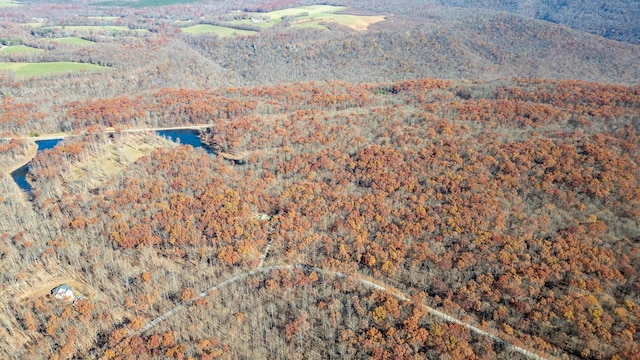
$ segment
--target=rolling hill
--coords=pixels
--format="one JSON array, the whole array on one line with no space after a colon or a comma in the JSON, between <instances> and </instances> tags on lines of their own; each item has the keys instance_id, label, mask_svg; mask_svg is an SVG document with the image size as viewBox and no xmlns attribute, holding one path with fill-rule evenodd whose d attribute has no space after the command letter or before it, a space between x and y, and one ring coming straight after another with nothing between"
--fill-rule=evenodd
<instances>
[{"instance_id":1,"label":"rolling hill","mask_svg":"<svg viewBox=\"0 0 640 360\"><path fill-rule=\"evenodd\" d=\"M25 0L24 4L0 9L0 42L9 48L0 55L0 122L0 358L117 359L161 358L396 359L631 359L640 357L640 118L640 48L637 37L638 2L463 0L336 1L330 5L298 0L164 1L85 1ZM62 283L72 286L77 297L60 301L49 292ZM38 152L36 140L55 138L56 147ZM19 181L30 185L23 192L13 171L28 163ZM100 71L59 71L97 67Z\"/></svg>"}]
</instances>

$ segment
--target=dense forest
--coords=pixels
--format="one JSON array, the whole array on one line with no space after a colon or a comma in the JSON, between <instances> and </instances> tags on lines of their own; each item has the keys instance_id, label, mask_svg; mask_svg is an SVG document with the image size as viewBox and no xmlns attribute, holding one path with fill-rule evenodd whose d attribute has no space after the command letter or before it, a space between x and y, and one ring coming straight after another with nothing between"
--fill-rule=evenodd
<instances>
[{"instance_id":1,"label":"dense forest","mask_svg":"<svg viewBox=\"0 0 640 360\"><path fill-rule=\"evenodd\" d=\"M535 12L501 2L481 1L474 10L464 1L406 2L385 5L354 1L336 15L311 26L313 6L291 16L291 8L310 3L243 1L145 7L132 4L61 4L33 0L31 11L22 6L0 8L2 46L21 50L0 54L2 64L28 64L70 61L107 66L107 70L22 76L18 67L0 73L0 264L1 276L0 357L74 359L202 358L421 359L630 359L640 357L640 147L640 63L631 25L614 36L571 23L556 11L554 21L574 28L543 21L546 1L529 1ZM155 129L192 126L211 151L162 138ZM185 24L195 25L232 26L220 33L187 33ZM12 172L29 162L27 193L13 181ZM358 16L382 15L386 18L363 29L348 27ZM57 299L50 291L63 282L73 287L74 301ZM256 16L289 10L273 28L266 28ZM35 140L62 137L57 146L37 153ZM225 35L237 30L255 31L255 35ZM42 16L41 26L24 25Z\"/></svg>"},{"instance_id":2,"label":"dense forest","mask_svg":"<svg viewBox=\"0 0 640 360\"><path fill-rule=\"evenodd\" d=\"M317 357L356 356L402 352L430 356L443 351L460 358L503 356L501 347L460 327L430 319L417 304L425 303L544 354L626 358L638 351L636 335L639 252L638 121L639 89L591 83L517 80L503 85L426 80L370 85L300 83L288 86L220 89L227 104L215 104L215 95L207 91L158 93L139 103L140 111L194 119L200 114L214 118L209 135L226 151L236 148L251 153L248 162L236 165L187 146L157 149L94 187L77 187L68 172L77 162L89 161L108 141L100 134L71 138L36 157L32 166L34 219L31 230L6 235L5 257L22 260L4 266L13 289L45 268L80 276L92 298L69 306L37 298L10 302L6 311L32 324L22 330L39 329L18 349L40 352L42 342L48 343L52 354L90 353L104 355L178 352L191 356L205 354L291 352L324 349ZM188 322L167 321L143 333L135 333L147 322L227 278L256 268L266 247L265 265L301 264L372 279L415 298L408 304L352 284L342 291L335 277L301 269L255 273L233 284L218 296L201 298L188 309ZM266 330L248 346L232 333L245 334L258 325ZM105 105L103 113L94 111L97 120L114 113ZM95 334L87 338L77 335L65 350L68 334ZM321 327L333 328L334 334L326 339ZM381 336L373 345L365 345L369 336ZM52 239L42 242L38 237L46 230ZM200 312L211 306L220 316ZM237 295L244 299L252 298L238 308ZM291 298L285 303L273 303L273 298ZM65 111L71 117L79 107Z\"/></svg>"}]
</instances>

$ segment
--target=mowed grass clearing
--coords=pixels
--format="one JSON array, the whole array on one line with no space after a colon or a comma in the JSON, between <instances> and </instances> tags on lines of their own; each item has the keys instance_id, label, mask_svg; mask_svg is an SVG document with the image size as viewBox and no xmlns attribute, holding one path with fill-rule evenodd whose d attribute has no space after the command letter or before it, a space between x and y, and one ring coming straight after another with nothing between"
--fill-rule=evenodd
<instances>
[{"instance_id":1,"label":"mowed grass clearing","mask_svg":"<svg viewBox=\"0 0 640 360\"><path fill-rule=\"evenodd\" d=\"M270 28L279 24L282 22L282 18L286 16L297 17L303 19L313 15L325 13L332 13L346 9L347 8L342 6L322 5L312 5L310 6L303 6L294 8L290 8L264 13L246 13L250 18L241 20L230 21L231 24L246 25L250 25L262 28ZM251 18L257 19L267 19L269 20L254 22Z\"/></svg>"},{"instance_id":2,"label":"mowed grass clearing","mask_svg":"<svg viewBox=\"0 0 640 360\"><path fill-rule=\"evenodd\" d=\"M91 64L71 62L45 62L43 63L0 63L0 71L11 71L18 77L24 77L41 76L60 73L64 73L86 71L92 72L107 69L107 67Z\"/></svg>"},{"instance_id":3,"label":"mowed grass clearing","mask_svg":"<svg viewBox=\"0 0 640 360\"><path fill-rule=\"evenodd\" d=\"M86 159L71 166L70 170L64 177L65 182L72 185L75 184L82 186L94 187L97 186L115 174L123 170L125 166L133 162L142 156L149 154L155 149L163 147L172 147L176 146L174 142L153 134L128 134L119 144L111 143L102 145L101 150L97 154Z\"/></svg>"},{"instance_id":4,"label":"mowed grass clearing","mask_svg":"<svg viewBox=\"0 0 640 360\"><path fill-rule=\"evenodd\" d=\"M269 12L264 14L264 16L268 16L272 19L280 19L285 16L296 16L305 13L309 14L306 16L311 16L324 13L334 13L345 9L347 8L343 6L323 5L312 5L310 6L303 6L295 8L290 8ZM253 13L258 16L263 14L263 13Z\"/></svg>"},{"instance_id":5,"label":"mowed grass clearing","mask_svg":"<svg viewBox=\"0 0 640 360\"><path fill-rule=\"evenodd\" d=\"M369 25L386 20L384 16L364 16L344 14L317 14L315 15L311 15L307 18L306 18L292 22L292 26L302 25L307 19L312 23L333 22L350 28L357 31L364 31L368 29Z\"/></svg>"},{"instance_id":6,"label":"mowed grass clearing","mask_svg":"<svg viewBox=\"0 0 640 360\"><path fill-rule=\"evenodd\" d=\"M137 1L106 1L95 3L92 5L107 6L112 6L135 7L151 7L166 6L180 4L188 4L201 1L203 0L139 0Z\"/></svg>"},{"instance_id":7,"label":"mowed grass clearing","mask_svg":"<svg viewBox=\"0 0 640 360\"><path fill-rule=\"evenodd\" d=\"M28 22L30 23L25 23L19 24L23 26L34 27L40 27L44 26L44 23L42 22Z\"/></svg>"},{"instance_id":8,"label":"mowed grass clearing","mask_svg":"<svg viewBox=\"0 0 640 360\"><path fill-rule=\"evenodd\" d=\"M1 48L0 49L0 53L3 54L26 53L40 53L45 51L45 50L32 47L24 45L11 45L13 46L8 46Z\"/></svg>"},{"instance_id":9,"label":"mowed grass clearing","mask_svg":"<svg viewBox=\"0 0 640 360\"><path fill-rule=\"evenodd\" d=\"M131 32L150 32L146 29L131 29L127 26L109 25L78 25L62 26L58 25L56 26L47 27L45 28L59 29L63 29L72 31L76 31L92 33L96 33L108 31Z\"/></svg>"},{"instance_id":10,"label":"mowed grass clearing","mask_svg":"<svg viewBox=\"0 0 640 360\"><path fill-rule=\"evenodd\" d=\"M58 43L68 44L75 45L95 45L96 43L92 41L83 39L78 37L63 37L65 38L60 38L52 39L51 41Z\"/></svg>"},{"instance_id":11,"label":"mowed grass clearing","mask_svg":"<svg viewBox=\"0 0 640 360\"><path fill-rule=\"evenodd\" d=\"M257 33L256 31L243 30L226 27L207 24L199 24L193 26L182 28L180 29L185 33L198 35L199 34L203 34L212 33L217 35L221 37L231 37L244 35L247 36L253 35Z\"/></svg>"},{"instance_id":12,"label":"mowed grass clearing","mask_svg":"<svg viewBox=\"0 0 640 360\"><path fill-rule=\"evenodd\" d=\"M13 7L20 6L23 4L15 3L14 1L10 0L0 0L0 8L3 7Z\"/></svg>"},{"instance_id":13,"label":"mowed grass clearing","mask_svg":"<svg viewBox=\"0 0 640 360\"><path fill-rule=\"evenodd\" d=\"M322 22L317 20L309 19L306 19L302 20L296 21L291 24L292 27L300 29L303 28L309 28L321 30L328 30L327 26Z\"/></svg>"},{"instance_id":14,"label":"mowed grass clearing","mask_svg":"<svg viewBox=\"0 0 640 360\"><path fill-rule=\"evenodd\" d=\"M117 20L121 18L122 17L116 16L89 16L88 19L101 20Z\"/></svg>"},{"instance_id":15,"label":"mowed grass clearing","mask_svg":"<svg viewBox=\"0 0 640 360\"><path fill-rule=\"evenodd\" d=\"M322 23L336 23L360 31L366 30L370 24L376 23L384 20L384 16L366 16L343 14L336 14L336 12L341 11L347 8L342 6L322 5L313 5L284 9L266 13L248 13L249 19L231 21L230 24L237 24L250 25L262 28L270 28L281 23L283 17L293 17L294 19L291 23L292 27L327 29ZM258 21L251 20L252 18Z\"/></svg>"}]
</instances>

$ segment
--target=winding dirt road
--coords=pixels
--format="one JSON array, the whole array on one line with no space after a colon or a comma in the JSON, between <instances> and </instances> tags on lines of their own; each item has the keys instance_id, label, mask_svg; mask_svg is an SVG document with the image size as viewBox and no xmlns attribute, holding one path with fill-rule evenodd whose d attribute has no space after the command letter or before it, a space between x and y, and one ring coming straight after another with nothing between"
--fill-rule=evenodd
<instances>
[{"instance_id":1,"label":"winding dirt road","mask_svg":"<svg viewBox=\"0 0 640 360\"><path fill-rule=\"evenodd\" d=\"M177 306L147 323L140 329L131 335L141 335L168 318L193 304L194 302L207 296L213 292L233 283L247 278L253 275L266 273L276 270L288 270L292 271L296 269L307 271L314 271L320 274L344 278L351 277L367 288L375 289L389 293L399 300L407 302L411 301L408 295L397 290L391 290L391 287L385 285L372 282L359 275L349 275L336 271L323 269L307 265L297 264L291 265L275 265L263 267L261 266L253 270L237 274L219 283L195 297ZM475 334L487 337L498 343L502 344L508 349L523 355L529 359L540 360L548 359L533 352L508 342L497 336L451 316L422 303L422 307L426 312L447 322L457 324L465 327ZM262 264L264 259L260 259Z\"/></svg>"},{"instance_id":2,"label":"winding dirt road","mask_svg":"<svg viewBox=\"0 0 640 360\"><path fill-rule=\"evenodd\" d=\"M389 293L401 301L411 301L409 295L384 284L375 283L358 274L349 275L336 271L300 264L263 266L271 245L270 240L261 256L258 268L237 274L224 280L193 298L176 306L170 310L150 321L141 328L129 335L134 336L143 334L173 315L190 306L197 301L226 286L254 275L268 273L274 270L287 270L292 271L296 269L307 271L314 271L319 274L344 278L350 277L369 289L375 289ZM423 309L429 314L450 323L454 323L463 326L476 334L489 338L505 347L530 359L539 360L545 360L546 358L526 349L513 344L491 333L464 322L443 312L422 303ZM193 129L204 128L209 125L194 125L182 127L152 128L145 128L122 130L124 132L136 132L181 129ZM33 140L58 139L74 135L65 134L59 135L48 135L35 138L28 138ZM116 131L108 129L104 133L111 133ZM8 140L12 138L4 138Z\"/></svg>"}]
</instances>

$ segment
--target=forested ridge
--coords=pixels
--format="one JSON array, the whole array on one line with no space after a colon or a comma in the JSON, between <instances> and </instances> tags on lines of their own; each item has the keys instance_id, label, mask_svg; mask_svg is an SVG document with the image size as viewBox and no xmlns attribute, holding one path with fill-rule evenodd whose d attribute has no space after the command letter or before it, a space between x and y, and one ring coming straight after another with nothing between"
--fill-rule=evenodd
<instances>
[{"instance_id":1,"label":"forested ridge","mask_svg":"<svg viewBox=\"0 0 640 360\"><path fill-rule=\"evenodd\" d=\"M32 167L34 216L33 230L6 233L3 254L15 261L4 265L9 288L15 291L42 267L80 274L91 296L72 305L36 298L9 301L5 310L13 316L13 332L27 332L32 340L13 343L22 355L43 351L41 344L48 343L52 355L138 356L142 354L202 356L285 354L310 350L314 356L382 356L386 353L432 356L444 353L463 358L509 357L502 346L458 326L430 318L422 310L353 284L348 288L312 271L274 271L253 275L194 303L184 313L140 335L132 335L148 321L231 275L255 268L270 241L264 265L303 264L376 279L453 316L488 330L543 356L608 358L615 355L625 359L638 352L635 328L638 314L638 203L640 195L637 140L640 94L637 88L572 81L514 80L500 84L423 79L389 84L299 83L283 86L205 90L163 90L140 99L138 106L126 107L146 114L200 121L200 116L212 118L210 136L227 151L238 148L251 154L242 166L187 146L157 150L91 189L68 184L64 170L96 150L109 138L99 133L73 138L37 156ZM64 110L71 118L89 106L97 122L114 115L114 124L96 124L85 114L86 126L128 124L126 115L116 115L107 107L84 102ZM236 336L258 326L264 329L245 343ZM42 241L42 228L49 228L48 240Z\"/></svg>"},{"instance_id":2,"label":"forested ridge","mask_svg":"<svg viewBox=\"0 0 640 360\"><path fill-rule=\"evenodd\" d=\"M89 16L95 8L54 5L9 8L3 11L2 33L7 35L0 40L8 44L13 41L44 51L0 53L0 62L31 62L74 61L105 66L113 70L89 74L69 74L21 79L10 72L0 71L0 93L20 103L25 102L39 106L42 114L56 114L48 105L80 100L120 96L134 97L163 88L216 88L222 86L242 86L271 85L301 81L389 82L422 78L473 79L490 81L513 77L571 79L617 84L634 85L640 77L640 49L638 45L610 40L560 25L517 14L477 9L451 8L433 5L416 6L401 1L396 4L362 6L365 14L383 14L386 20L369 26L369 31L356 31L334 23L327 23L328 29L298 28L281 24L259 32L259 36L220 37L214 34L187 34L176 19L194 24L226 24L232 26L225 11L248 8L269 10L294 4L273 4L260 8L256 5L212 2L200 5L202 10L184 5L169 8L113 9L106 13L116 19ZM82 46L51 41L75 36L91 42ZM35 27L27 26L34 18L46 20ZM88 16L69 16L75 12L88 12ZM347 12L359 13L357 6ZM89 31L78 26L93 26ZM50 118L51 123L59 123L58 119ZM2 127L13 132L22 130Z\"/></svg>"},{"instance_id":3,"label":"forested ridge","mask_svg":"<svg viewBox=\"0 0 640 360\"><path fill-rule=\"evenodd\" d=\"M358 30L332 19L296 28L305 12L284 16L271 28L259 16L308 3L251 0L134 8L145 1L111 4L55 4L32 0L32 7L0 8L0 49L19 49L0 53L0 64L35 64L68 61L106 66L102 71L19 75L19 65L0 73L0 307L0 358L108 359L171 358L454 359L629 359L640 357L640 241L640 70L632 26L612 28L615 34L602 34L605 21L585 25L543 1L526 2L537 11L509 2L467 2L352 2L335 16L385 15L384 20ZM149 129L198 126L200 139L214 151L173 143ZM29 192L22 191L13 180L11 172L29 161ZM62 283L70 284L78 297L73 301L56 299L49 291ZM35 141L43 135L64 137L55 147L37 153ZM184 31L191 25L234 26L220 33L202 34ZM609 10L593 9L595 15L616 9L619 20L634 12L610 1ZM256 34L227 34L241 28Z\"/></svg>"}]
</instances>

